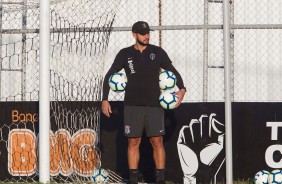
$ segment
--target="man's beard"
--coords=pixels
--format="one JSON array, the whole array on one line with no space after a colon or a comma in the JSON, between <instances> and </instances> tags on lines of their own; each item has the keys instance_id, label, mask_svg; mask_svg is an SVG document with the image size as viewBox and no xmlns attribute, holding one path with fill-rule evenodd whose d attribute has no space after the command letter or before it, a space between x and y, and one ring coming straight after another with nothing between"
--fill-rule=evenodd
<instances>
[{"instance_id":1,"label":"man's beard","mask_svg":"<svg viewBox=\"0 0 282 184\"><path fill-rule=\"evenodd\" d=\"M146 44L142 42L138 39L137 40L137 41L140 45L145 46L149 45L147 44L149 43Z\"/></svg>"}]
</instances>

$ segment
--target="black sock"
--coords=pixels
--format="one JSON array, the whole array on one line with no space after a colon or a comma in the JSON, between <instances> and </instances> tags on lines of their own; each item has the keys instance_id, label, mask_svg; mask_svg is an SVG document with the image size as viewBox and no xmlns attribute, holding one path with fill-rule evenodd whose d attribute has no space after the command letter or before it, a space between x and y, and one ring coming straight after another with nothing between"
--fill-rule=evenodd
<instances>
[{"instance_id":1,"label":"black sock","mask_svg":"<svg viewBox=\"0 0 282 184\"><path fill-rule=\"evenodd\" d=\"M138 169L131 169L129 170L130 178L130 182L136 182L137 184L138 180Z\"/></svg>"},{"instance_id":2,"label":"black sock","mask_svg":"<svg viewBox=\"0 0 282 184\"><path fill-rule=\"evenodd\" d=\"M165 169L156 169L155 172L156 179L156 183L158 183L160 181L164 181L165 179Z\"/></svg>"}]
</instances>

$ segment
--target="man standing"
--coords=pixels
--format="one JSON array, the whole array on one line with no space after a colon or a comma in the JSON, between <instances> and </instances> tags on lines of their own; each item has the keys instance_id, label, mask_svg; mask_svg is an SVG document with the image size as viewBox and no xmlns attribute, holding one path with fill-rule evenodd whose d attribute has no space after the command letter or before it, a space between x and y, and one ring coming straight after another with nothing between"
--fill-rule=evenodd
<instances>
[{"instance_id":1,"label":"man standing","mask_svg":"<svg viewBox=\"0 0 282 184\"><path fill-rule=\"evenodd\" d=\"M132 34L136 41L134 45L121 49L117 55L112 65L104 78L103 88L102 111L108 118L112 112L110 104L108 101L109 88L108 81L110 76L124 68L128 81L125 92L124 103L124 133L128 138L128 160L130 176L130 184L134 184L138 183L138 167L140 156L139 148L143 131L145 129L147 137L148 137L153 148L153 157L155 164L156 184L165 184L164 172L165 174L165 152L163 142L163 135L165 134L164 123L164 111L161 107L159 101L160 92L159 83L160 68L173 72L177 79L177 85L179 89L176 93L179 99L177 106L179 106L182 101L186 91L181 77L179 73L174 67L166 52L161 48L157 46L149 44L150 36L150 29L148 23L143 21L137 21L132 27Z\"/></svg>"}]
</instances>

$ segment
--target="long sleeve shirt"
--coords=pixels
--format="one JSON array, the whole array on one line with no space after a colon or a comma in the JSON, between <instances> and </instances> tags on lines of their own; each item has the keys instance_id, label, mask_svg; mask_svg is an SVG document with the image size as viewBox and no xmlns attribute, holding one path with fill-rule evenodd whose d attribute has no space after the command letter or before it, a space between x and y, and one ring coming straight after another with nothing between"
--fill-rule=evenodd
<instances>
[{"instance_id":1,"label":"long sleeve shirt","mask_svg":"<svg viewBox=\"0 0 282 184\"><path fill-rule=\"evenodd\" d=\"M144 49L142 53L133 46L128 47L121 50L119 52L116 56L112 65L109 70L105 76L103 84L103 100L107 100L110 88L109 89L108 80L112 74L124 69L128 80L125 91L124 105L146 106L160 107L159 98L160 94L159 81L160 68L173 72L177 80L176 84L179 89L185 89L182 78L179 73L172 64L172 62L167 54L163 49L159 47L154 45L148 44L148 46Z\"/></svg>"}]
</instances>

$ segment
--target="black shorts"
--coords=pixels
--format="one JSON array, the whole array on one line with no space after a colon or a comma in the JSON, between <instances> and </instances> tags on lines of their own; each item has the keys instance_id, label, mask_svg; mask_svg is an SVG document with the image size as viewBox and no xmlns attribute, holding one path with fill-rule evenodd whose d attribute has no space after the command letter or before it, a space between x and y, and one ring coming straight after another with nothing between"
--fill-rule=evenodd
<instances>
[{"instance_id":1,"label":"black shorts","mask_svg":"<svg viewBox=\"0 0 282 184\"><path fill-rule=\"evenodd\" d=\"M164 135L165 134L164 121L164 110L160 107L138 106L125 106L124 109L124 135L128 137L141 137L144 130L146 131L146 135L149 137Z\"/></svg>"}]
</instances>

